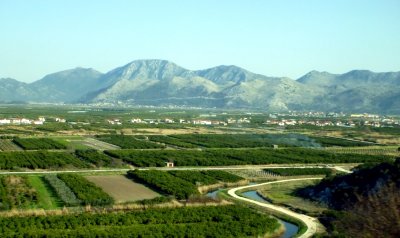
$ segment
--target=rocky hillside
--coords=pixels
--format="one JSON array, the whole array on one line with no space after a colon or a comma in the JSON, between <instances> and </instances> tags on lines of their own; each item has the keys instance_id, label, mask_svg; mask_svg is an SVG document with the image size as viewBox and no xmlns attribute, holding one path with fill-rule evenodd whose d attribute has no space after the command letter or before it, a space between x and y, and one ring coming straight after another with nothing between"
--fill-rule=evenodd
<instances>
[{"instance_id":1,"label":"rocky hillside","mask_svg":"<svg viewBox=\"0 0 400 238\"><path fill-rule=\"evenodd\" d=\"M78 68L47 75L42 79L30 84L21 83L11 79L0 79L0 101L53 102L65 102L72 103L77 102L90 103L109 102L123 102L135 105L180 105L206 107L231 108L247 108L276 111L301 110L400 113L400 79L400 72L394 73L377 73L361 70L357 70L342 74L335 74L313 71L297 80L281 77L269 77L251 72L236 66L219 66L208 69L195 71L186 69L166 60L137 60L103 74L91 69Z\"/></svg>"}]
</instances>

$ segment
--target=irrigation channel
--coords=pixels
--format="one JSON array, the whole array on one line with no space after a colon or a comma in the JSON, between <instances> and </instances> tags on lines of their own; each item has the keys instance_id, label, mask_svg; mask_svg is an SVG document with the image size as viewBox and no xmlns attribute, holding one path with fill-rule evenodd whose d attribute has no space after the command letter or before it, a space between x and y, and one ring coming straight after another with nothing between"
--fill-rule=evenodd
<instances>
[{"instance_id":1,"label":"irrigation channel","mask_svg":"<svg viewBox=\"0 0 400 238\"><path fill-rule=\"evenodd\" d=\"M284 225L285 229L284 233L279 237L281 238L290 238L296 235L299 229L299 227L295 224L276 218ZM245 197L246 197L256 201L268 203L270 203L262 197L258 195L258 194L256 190L252 190L242 193ZM217 198L217 194L222 188L207 193L206 196L213 198ZM250 185L254 185L257 183L250 183Z\"/></svg>"},{"instance_id":2,"label":"irrigation channel","mask_svg":"<svg viewBox=\"0 0 400 238\"><path fill-rule=\"evenodd\" d=\"M319 180L323 178L309 177L311 178L300 178L281 180L275 181L256 184L252 184L244 186L233 188L228 190L228 195L236 199L244 201L250 203L255 204L262 207L267 208L276 212L284 214L294 219L301 221L308 229L297 238L305 238L312 237L317 231L317 227L319 223L317 219L303 214L300 214L286 208L279 206L273 204L257 194L255 188L260 186L277 183L282 183L294 181L307 180ZM278 219L285 227L285 231L281 238L287 238L295 236L299 232L299 227L295 224ZM218 190L217 191L208 192L207 196L214 198L217 196ZM236 194L239 190L243 190L246 189L246 191L240 196Z\"/></svg>"}]
</instances>

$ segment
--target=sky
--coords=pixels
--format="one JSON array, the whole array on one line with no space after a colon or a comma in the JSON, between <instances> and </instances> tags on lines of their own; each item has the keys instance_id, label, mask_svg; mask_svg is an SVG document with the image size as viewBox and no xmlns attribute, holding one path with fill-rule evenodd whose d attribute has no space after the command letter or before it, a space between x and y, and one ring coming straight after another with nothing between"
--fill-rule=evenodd
<instances>
[{"instance_id":1,"label":"sky","mask_svg":"<svg viewBox=\"0 0 400 238\"><path fill-rule=\"evenodd\" d=\"M31 82L39 79L48 74L77 67L93 68L103 73L138 59L165 59L191 70L205 69L219 65L236 65L253 72L271 76L284 76L296 79L312 70L342 73L355 69L366 69L378 72L393 71L400 71L400 0L337 0L333 1L311 0L300 1L296 0L159 0L115 0L111 1L101 0L0 0L0 78L10 77L25 82Z\"/></svg>"}]
</instances>

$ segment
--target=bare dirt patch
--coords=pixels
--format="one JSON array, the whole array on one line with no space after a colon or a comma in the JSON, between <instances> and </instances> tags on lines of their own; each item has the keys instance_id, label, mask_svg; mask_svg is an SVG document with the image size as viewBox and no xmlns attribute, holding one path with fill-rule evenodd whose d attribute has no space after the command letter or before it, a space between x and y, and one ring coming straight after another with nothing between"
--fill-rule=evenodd
<instances>
[{"instance_id":1,"label":"bare dirt patch","mask_svg":"<svg viewBox=\"0 0 400 238\"><path fill-rule=\"evenodd\" d=\"M121 203L131 201L136 201L146 199L152 199L161 195L150 189L142 184L134 182L122 175L105 175L103 176L87 176L86 178L100 187L107 193L115 199L117 203Z\"/></svg>"}]
</instances>

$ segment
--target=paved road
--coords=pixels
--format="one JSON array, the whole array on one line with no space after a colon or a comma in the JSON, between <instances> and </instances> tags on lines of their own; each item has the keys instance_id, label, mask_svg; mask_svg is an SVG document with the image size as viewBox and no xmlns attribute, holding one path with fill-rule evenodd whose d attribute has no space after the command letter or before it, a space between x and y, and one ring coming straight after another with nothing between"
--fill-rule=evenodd
<instances>
[{"instance_id":1,"label":"paved road","mask_svg":"<svg viewBox=\"0 0 400 238\"><path fill-rule=\"evenodd\" d=\"M286 208L271 204L257 201L248 198L242 197L237 195L236 192L243 189L253 188L265 185L277 183L282 183L294 181L309 180L319 180L323 178L317 178L305 178L291 179L269 182L253 185L242 186L228 190L228 194L233 197L237 199L252 203L257 205L263 207L282 213L301 221L307 226L307 231L298 238L304 238L313 236L317 232L318 221L316 218L294 212Z\"/></svg>"},{"instance_id":2,"label":"paved road","mask_svg":"<svg viewBox=\"0 0 400 238\"><path fill-rule=\"evenodd\" d=\"M165 171L172 170L250 170L254 169L275 168L325 168L325 166L318 165L290 166L265 165L248 165L246 166L232 166L210 167L175 167L171 168L163 167L154 167L138 168L116 169L102 169L80 170L56 170L52 171L48 170L44 171L0 171L0 175L13 174L45 174L66 173L91 173L114 172L126 172L133 169L146 170L152 170L150 169L159 170L167 170ZM344 172L349 173L352 171L345 170L339 166L335 166L331 168Z\"/></svg>"}]
</instances>

